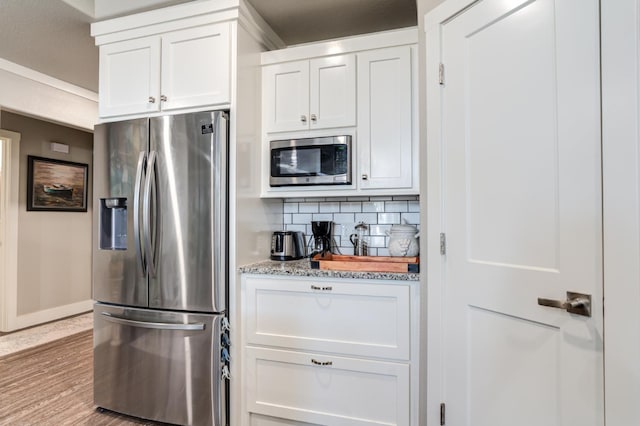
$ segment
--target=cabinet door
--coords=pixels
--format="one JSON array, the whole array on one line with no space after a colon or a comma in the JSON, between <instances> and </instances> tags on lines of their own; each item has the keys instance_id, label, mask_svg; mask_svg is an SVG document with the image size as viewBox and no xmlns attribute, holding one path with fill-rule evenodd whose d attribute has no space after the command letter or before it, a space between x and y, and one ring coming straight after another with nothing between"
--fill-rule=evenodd
<instances>
[{"instance_id":1,"label":"cabinet door","mask_svg":"<svg viewBox=\"0 0 640 426\"><path fill-rule=\"evenodd\" d=\"M311 129L352 126L356 125L356 60L354 54L314 59L310 61L309 68L310 91L309 122Z\"/></svg>"},{"instance_id":2,"label":"cabinet door","mask_svg":"<svg viewBox=\"0 0 640 426\"><path fill-rule=\"evenodd\" d=\"M252 347L246 347L246 382L244 387L247 391L247 408L249 412L315 424L355 426L374 425L392 425L405 426L410 425L409 364L377 361L341 357L330 354L307 353Z\"/></svg>"},{"instance_id":3,"label":"cabinet door","mask_svg":"<svg viewBox=\"0 0 640 426\"><path fill-rule=\"evenodd\" d=\"M309 60L264 66L263 70L263 103L266 132L307 130L309 126Z\"/></svg>"},{"instance_id":4,"label":"cabinet door","mask_svg":"<svg viewBox=\"0 0 640 426\"><path fill-rule=\"evenodd\" d=\"M322 425L296 421L285 419L268 416L252 413L250 416L250 420L249 422L250 426L322 426Z\"/></svg>"},{"instance_id":5,"label":"cabinet door","mask_svg":"<svg viewBox=\"0 0 640 426\"><path fill-rule=\"evenodd\" d=\"M417 156L418 152L413 152L412 109L412 79L411 46L398 47L369 51L358 54L358 121L359 183L360 189L399 189L412 187L412 156Z\"/></svg>"},{"instance_id":6,"label":"cabinet door","mask_svg":"<svg viewBox=\"0 0 640 426\"><path fill-rule=\"evenodd\" d=\"M160 37L148 37L100 46L99 73L99 113L101 117L105 117L159 111L160 107L159 97L160 69Z\"/></svg>"},{"instance_id":7,"label":"cabinet door","mask_svg":"<svg viewBox=\"0 0 640 426\"><path fill-rule=\"evenodd\" d=\"M245 277L245 296L243 312L246 319L247 343L307 350L326 351L352 355L406 360L410 359L410 294L408 285L398 284L358 284L320 279L277 279Z\"/></svg>"},{"instance_id":8,"label":"cabinet door","mask_svg":"<svg viewBox=\"0 0 640 426\"><path fill-rule=\"evenodd\" d=\"M163 110L229 103L230 99L230 23L223 23L194 28L173 32L162 36L162 80L161 84L162 106Z\"/></svg>"}]
</instances>

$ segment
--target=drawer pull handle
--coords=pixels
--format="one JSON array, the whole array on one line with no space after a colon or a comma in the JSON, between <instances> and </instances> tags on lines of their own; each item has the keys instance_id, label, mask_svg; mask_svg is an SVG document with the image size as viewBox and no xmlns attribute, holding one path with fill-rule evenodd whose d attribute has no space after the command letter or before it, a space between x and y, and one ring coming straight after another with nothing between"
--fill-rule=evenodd
<instances>
[{"instance_id":1,"label":"drawer pull handle","mask_svg":"<svg viewBox=\"0 0 640 426\"><path fill-rule=\"evenodd\" d=\"M316 359L311 359L311 363L315 365L324 366L330 366L332 365L332 361L327 361L323 362L315 360Z\"/></svg>"},{"instance_id":2,"label":"drawer pull handle","mask_svg":"<svg viewBox=\"0 0 640 426\"><path fill-rule=\"evenodd\" d=\"M332 290L332 286L319 286L311 285L311 289L314 290L326 291L330 291Z\"/></svg>"}]
</instances>

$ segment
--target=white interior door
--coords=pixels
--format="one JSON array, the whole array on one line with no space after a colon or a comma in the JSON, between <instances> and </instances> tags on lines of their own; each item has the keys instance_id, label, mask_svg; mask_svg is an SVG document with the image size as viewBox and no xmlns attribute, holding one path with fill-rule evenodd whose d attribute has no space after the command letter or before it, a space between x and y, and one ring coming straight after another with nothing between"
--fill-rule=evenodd
<instances>
[{"instance_id":1,"label":"white interior door","mask_svg":"<svg viewBox=\"0 0 640 426\"><path fill-rule=\"evenodd\" d=\"M603 358L601 168L599 40L598 0L482 0L440 24L440 57L444 67L444 84L440 86L441 114L441 143L441 205L441 229L446 235L446 254L442 257L441 272L442 302L443 399L447 425L500 426L603 425ZM539 304L538 297L566 301L568 291L592 295L590 318Z\"/></svg>"}]
</instances>

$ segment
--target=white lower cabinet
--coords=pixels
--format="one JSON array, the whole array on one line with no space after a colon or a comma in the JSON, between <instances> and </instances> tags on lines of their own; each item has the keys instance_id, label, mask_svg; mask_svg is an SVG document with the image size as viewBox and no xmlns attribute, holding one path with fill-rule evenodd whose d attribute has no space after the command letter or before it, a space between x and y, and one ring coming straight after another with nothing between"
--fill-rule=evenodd
<instances>
[{"instance_id":1,"label":"white lower cabinet","mask_svg":"<svg viewBox=\"0 0 640 426\"><path fill-rule=\"evenodd\" d=\"M323 354L250 347L246 348L247 399L249 411L295 420L316 422L320 424L363 425L409 425L409 367L407 363L386 362L344 357L333 354Z\"/></svg>"},{"instance_id":2,"label":"white lower cabinet","mask_svg":"<svg viewBox=\"0 0 640 426\"><path fill-rule=\"evenodd\" d=\"M417 332L416 299L418 282L300 277L244 274L242 278L243 346L243 386L246 420L251 426L302 425L396 425L400 426L417 425L414 403L417 392Z\"/></svg>"},{"instance_id":3,"label":"white lower cabinet","mask_svg":"<svg viewBox=\"0 0 640 426\"><path fill-rule=\"evenodd\" d=\"M246 321L247 343L307 350L344 353L349 355L409 360L409 289L408 285L356 284L340 280L314 279L306 280L258 279L248 278L246 282L246 308L243 312Z\"/></svg>"},{"instance_id":4,"label":"white lower cabinet","mask_svg":"<svg viewBox=\"0 0 640 426\"><path fill-rule=\"evenodd\" d=\"M249 425L252 426L320 426L322 425L310 423L294 421L286 419L279 418L252 413L249 418Z\"/></svg>"}]
</instances>

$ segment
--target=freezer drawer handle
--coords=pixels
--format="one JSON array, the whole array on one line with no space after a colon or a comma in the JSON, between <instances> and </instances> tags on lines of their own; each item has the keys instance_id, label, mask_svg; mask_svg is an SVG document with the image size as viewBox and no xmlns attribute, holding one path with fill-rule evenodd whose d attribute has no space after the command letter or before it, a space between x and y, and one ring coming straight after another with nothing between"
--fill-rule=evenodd
<instances>
[{"instance_id":1,"label":"freezer drawer handle","mask_svg":"<svg viewBox=\"0 0 640 426\"><path fill-rule=\"evenodd\" d=\"M165 323L151 322L132 320L120 317L107 312L101 312L101 315L105 317L106 320L121 324L145 328L168 330L205 330L205 323L193 323L185 324Z\"/></svg>"}]
</instances>

